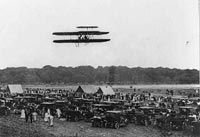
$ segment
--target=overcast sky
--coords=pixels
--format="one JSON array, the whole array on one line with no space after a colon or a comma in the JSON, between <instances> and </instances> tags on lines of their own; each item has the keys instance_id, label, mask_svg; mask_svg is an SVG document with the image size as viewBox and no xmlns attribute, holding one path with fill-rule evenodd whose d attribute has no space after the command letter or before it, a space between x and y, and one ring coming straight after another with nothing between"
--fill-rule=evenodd
<instances>
[{"instance_id":1,"label":"overcast sky","mask_svg":"<svg viewBox=\"0 0 200 137\"><path fill-rule=\"evenodd\" d=\"M131 67L163 67L189 69L199 69L199 37L198 8L198 0L0 0L0 68L24 66L34 68L40 68L46 65L59 66L68 66L91 65L95 67L100 66L121 65ZM110 38L111 42L96 44L92 43L87 45L83 44L77 47L73 44L56 44L51 42L59 36L53 36L51 32L60 31L77 31L76 25L97 25L100 31L108 31L111 33L103 38Z\"/></svg>"}]
</instances>

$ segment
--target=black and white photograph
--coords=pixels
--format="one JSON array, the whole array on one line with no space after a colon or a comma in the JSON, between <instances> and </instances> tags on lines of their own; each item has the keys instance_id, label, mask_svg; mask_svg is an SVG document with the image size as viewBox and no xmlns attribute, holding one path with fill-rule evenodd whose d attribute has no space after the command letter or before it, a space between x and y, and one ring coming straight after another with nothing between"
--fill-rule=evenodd
<instances>
[{"instance_id":1,"label":"black and white photograph","mask_svg":"<svg viewBox=\"0 0 200 137\"><path fill-rule=\"evenodd\" d=\"M0 137L200 137L200 0L0 0Z\"/></svg>"}]
</instances>

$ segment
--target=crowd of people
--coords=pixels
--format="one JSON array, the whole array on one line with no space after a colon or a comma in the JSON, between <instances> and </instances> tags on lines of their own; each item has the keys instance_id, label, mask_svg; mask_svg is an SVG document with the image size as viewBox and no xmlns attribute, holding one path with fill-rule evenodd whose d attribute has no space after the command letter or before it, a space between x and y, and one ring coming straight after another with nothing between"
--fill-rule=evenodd
<instances>
[{"instance_id":1,"label":"crowd of people","mask_svg":"<svg viewBox=\"0 0 200 137\"><path fill-rule=\"evenodd\" d=\"M118 92L114 95L110 95L86 94L84 93L80 94L76 94L75 91L66 90L58 89L55 90L51 89L35 89L27 88L25 94L10 96L10 98L13 98L11 105L8 106L13 110L17 110L18 105L20 110L20 118L23 118L27 122L37 122L38 116L42 118L44 122L48 122L51 128L54 124L54 119L57 118L59 119L63 117L63 113L67 110L74 110L82 112L86 110L91 113L95 113L94 112L93 104L96 103L100 104L102 102L120 102L124 104L119 108L113 108L116 109L121 109L125 110L132 109L136 109L141 106L148 106L146 107L152 106L156 108L167 109L166 117L171 113L179 114L181 113L187 115L187 117L193 117L195 122L200 120L200 108L199 110L200 102L200 97L198 97L196 93L192 98L190 93L189 96L185 96L175 95L172 90L168 90L162 95L157 95L152 92L145 91L128 93ZM79 99L77 98L85 99L85 101L91 101L90 103L74 102L74 99ZM52 107L51 106L51 102L60 102L65 102L66 103ZM187 109L180 109L181 106L194 106L195 109L191 110ZM53 92L58 94L50 94ZM137 104L138 105L132 105ZM34 95L33 93L34 90Z\"/></svg>"},{"instance_id":2,"label":"crowd of people","mask_svg":"<svg viewBox=\"0 0 200 137\"><path fill-rule=\"evenodd\" d=\"M28 105L26 106L25 106L21 109L20 118L24 119L26 121L24 122L29 122L30 120L30 123L35 122L37 122L37 118L39 115L39 114L37 108L32 107L34 106ZM53 127L54 116L55 117L60 118L61 116L61 111L58 107L56 110L56 115L52 113L50 109L48 108L47 107L45 112L44 110L44 115L40 115L41 116L42 116L44 122L49 123L49 126L52 127Z\"/></svg>"}]
</instances>

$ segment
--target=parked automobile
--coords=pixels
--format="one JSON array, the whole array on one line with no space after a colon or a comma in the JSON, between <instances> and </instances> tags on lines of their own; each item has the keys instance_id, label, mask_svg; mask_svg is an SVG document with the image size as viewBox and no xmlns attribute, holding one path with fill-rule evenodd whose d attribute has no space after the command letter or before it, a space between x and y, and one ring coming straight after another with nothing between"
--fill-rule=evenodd
<instances>
[{"instance_id":1,"label":"parked automobile","mask_svg":"<svg viewBox=\"0 0 200 137\"><path fill-rule=\"evenodd\" d=\"M56 106L55 102L44 102L40 104L37 108L38 114L43 116L45 112L46 112L49 108L52 115L56 115Z\"/></svg>"},{"instance_id":2,"label":"parked automobile","mask_svg":"<svg viewBox=\"0 0 200 137\"><path fill-rule=\"evenodd\" d=\"M93 116L91 119L92 127L101 127L99 128L105 127L105 115L101 115L97 116Z\"/></svg>"},{"instance_id":3,"label":"parked automobile","mask_svg":"<svg viewBox=\"0 0 200 137\"><path fill-rule=\"evenodd\" d=\"M193 121L193 123L192 121L190 125L188 125L190 130L190 133L195 136L196 136L200 135L200 121Z\"/></svg>"},{"instance_id":4,"label":"parked automobile","mask_svg":"<svg viewBox=\"0 0 200 137\"><path fill-rule=\"evenodd\" d=\"M75 121L76 122L80 120L84 119L82 114L81 111L73 110L66 110L65 112L65 116L67 121Z\"/></svg>"},{"instance_id":5,"label":"parked automobile","mask_svg":"<svg viewBox=\"0 0 200 137\"><path fill-rule=\"evenodd\" d=\"M131 109L127 109L125 112L127 118L129 123L134 123L135 121L135 109L133 108Z\"/></svg>"},{"instance_id":6,"label":"parked automobile","mask_svg":"<svg viewBox=\"0 0 200 137\"><path fill-rule=\"evenodd\" d=\"M1 106L0 109L0 115L6 115L10 114L10 108L6 106Z\"/></svg>"},{"instance_id":7,"label":"parked automobile","mask_svg":"<svg viewBox=\"0 0 200 137\"><path fill-rule=\"evenodd\" d=\"M122 126L126 126L128 124L128 120L125 113L121 111L107 111L105 115L104 121L105 123L105 127L111 127L117 129L121 127Z\"/></svg>"},{"instance_id":8,"label":"parked automobile","mask_svg":"<svg viewBox=\"0 0 200 137\"><path fill-rule=\"evenodd\" d=\"M195 121L194 117L190 117L190 115L194 113L195 111L196 113L196 108L198 107L188 106L181 106L179 107L180 113L178 113L172 116L169 121L171 129L174 130L185 130L188 125L191 125L191 122Z\"/></svg>"},{"instance_id":9,"label":"parked automobile","mask_svg":"<svg viewBox=\"0 0 200 137\"><path fill-rule=\"evenodd\" d=\"M14 114L19 115L21 114L22 107L23 108L25 107L22 105L19 105L15 106L15 107L13 111Z\"/></svg>"},{"instance_id":10,"label":"parked automobile","mask_svg":"<svg viewBox=\"0 0 200 137\"><path fill-rule=\"evenodd\" d=\"M84 111L83 113L84 121L87 122L91 122L91 119L94 115L94 113L90 111Z\"/></svg>"},{"instance_id":11,"label":"parked automobile","mask_svg":"<svg viewBox=\"0 0 200 137\"><path fill-rule=\"evenodd\" d=\"M118 129L122 126L126 126L128 124L128 120L125 113L121 111L107 111L106 110L105 115L94 116L92 119L92 126L95 127L101 127L99 128L105 127L109 127L113 128Z\"/></svg>"},{"instance_id":12,"label":"parked automobile","mask_svg":"<svg viewBox=\"0 0 200 137\"><path fill-rule=\"evenodd\" d=\"M98 115L102 113L105 113L106 111L113 110L114 107L109 104L93 104L92 107L93 107L94 115Z\"/></svg>"},{"instance_id":13,"label":"parked automobile","mask_svg":"<svg viewBox=\"0 0 200 137\"><path fill-rule=\"evenodd\" d=\"M154 107L140 107L140 108L136 110L135 115L135 124L139 125L143 125L147 126L151 124L152 124L152 120L154 119L155 115L154 111Z\"/></svg>"},{"instance_id":14,"label":"parked automobile","mask_svg":"<svg viewBox=\"0 0 200 137\"><path fill-rule=\"evenodd\" d=\"M169 118L169 120L168 120L170 125L170 129L175 130L184 130L186 127L186 117L183 115L176 114L175 116Z\"/></svg>"}]
</instances>

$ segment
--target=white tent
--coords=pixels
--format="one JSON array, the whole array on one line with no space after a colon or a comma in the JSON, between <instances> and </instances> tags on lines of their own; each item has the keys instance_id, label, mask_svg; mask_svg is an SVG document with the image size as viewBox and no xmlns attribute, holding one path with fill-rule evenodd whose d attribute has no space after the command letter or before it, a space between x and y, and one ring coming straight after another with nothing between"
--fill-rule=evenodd
<instances>
[{"instance_id":1,"label":"white tent","mask_svg":"<svg viewBox=\"0 0 200 137\"><path fill-rule=\"evenodd\" d=\"M23 93L23 90L21 85L17 84L11 84L13 85L8 85L8 89L11 94L16 93Z\"/></svg>"},{"instance_id":2,"label":"white tent","mask_svg":"<svg viewBox=\"0 0 200 137\"><path fill-rule=\"evenodd\" d=\"M76 92L80 92L89 94L93 94L97 92L97 88L93 85L81 85L77 88Z\"/></svg>"},{"instance_id":3,"label":"white tent","mask_svg":"<svg viewBox=\"0 0 200 137\"><path fill-rule=\"evenodd\" d=\"M98 92L102 92L104 96L105 95L114 95L115 93L111 86L100 86L98 90Z\"/></svg>"}]
</instances>

